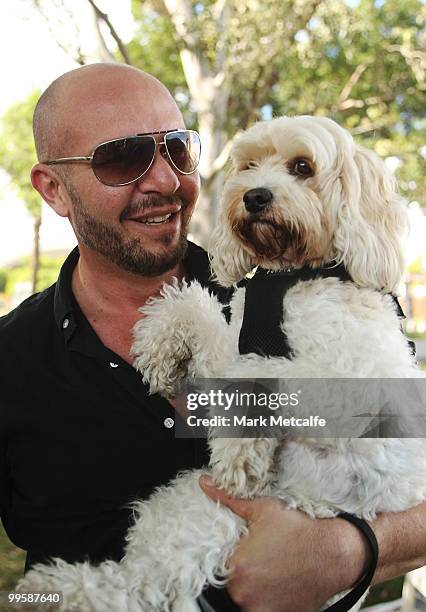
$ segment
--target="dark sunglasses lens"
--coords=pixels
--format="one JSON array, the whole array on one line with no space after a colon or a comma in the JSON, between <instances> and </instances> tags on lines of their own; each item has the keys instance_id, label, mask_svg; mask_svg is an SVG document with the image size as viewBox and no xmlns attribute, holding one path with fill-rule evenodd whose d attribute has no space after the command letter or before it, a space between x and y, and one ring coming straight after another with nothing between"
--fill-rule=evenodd
<instances>
[{"instance_id":1,"label":"dark sunglasses lens","mask_svg":"<svg viewBox=\"0 0 426 612\"><path fill-rule=\"evenodd\" d=\"M184 130L169 133L165 135L165 141L168 153L173 163L180 172L187 174L194 172L199 164L201 149L201 145L199 136L197 132L189 130Z\"/></svg>"},{"instance_id":2,"label":"dark sunglasses lens","mask_svg":"<svg viewBox=\"0 0 426 612\"><path fill-rule=\"evenodd\" d=\"M128 183L135 180L147 171L153 159L155 151L155 143L153 138L149 136L139 136L115 140L98 146L93 155L92 165L94 173L101 182L107 185L113 186Z\"/></svg>"}]
</instances>

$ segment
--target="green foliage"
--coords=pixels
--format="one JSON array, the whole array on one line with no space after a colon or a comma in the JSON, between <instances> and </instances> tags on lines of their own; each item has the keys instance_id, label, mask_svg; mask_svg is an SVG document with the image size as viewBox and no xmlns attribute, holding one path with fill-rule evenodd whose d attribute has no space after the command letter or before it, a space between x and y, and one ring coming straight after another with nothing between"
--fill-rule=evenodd
<instances>
[{"instance_id":1,"label":"green foliage","mask_svg":"<svg viewBox=\"0 0 426 612\"><path fill-rule=\"evenodd\" d=\"M175 92L179 90L188 91L179 56L179 46L172 26L169 19L165 16L137 1L133 1L133 14L138 26L136 36L128 45L129 52L133 62L142 69L148 72L152 72L158 78L171 90Z\"/></svg>"},{"instance_id":2,"label":"green foliage","mask_svg":"<svg viewBox=\"0 0 426 612\"><path fill-rule=\"evenodd\" d=\"M135 37L127 46L132 62L141 69L156 76L173 93L184 116L188 128L195 128L195 116L190 107L190 97L181 62L179 52L181 46L176 36L169 18L149 6L133 0L132 5L132 11L138 27Z\"/></svg>"},{"instance_id":3,"label":"green foliage","mask_svg":"<svg viewBox=\"0 0 426 612\"><path fill-rule=\"evenodd\" d=\"M7 280L5 293L10 296L13 295L17 283L31 282L32 274L32 265L31 258L26 257L21 260L19 265L7 270L0 270L0 279L2 273L7 272ZM60 268L65 258L59 257L53 258L46 256L42 256L40 260L40 265L37 286L37 290L41 291L53 284L57 279Z\"/></svg>"},{"instance_id":4,"label":"green foliage","mask_svg":"<svg viewBox=\"0 0 426 612\"><path fill-rule=\"evenodd\" d=\"M412 332L408 333L406 333L406 335L409 339L414 340L425 340L426 342L426 333Z\"/></svg>"},{"instance_id":5,"label":"green foliage","mask_svg":"<svg viewBox=\"0 0 426 612\"><path fill-rule=\"evenodd\" d=\"M397 156L401 162L397 174L401 189L408 199L425 203L426 181L422 170L425 122L424 103L425 74L420 59L423 33L422 20L426 13L426 8L420 0L411 0L401 3L397 0L372 1L362 0L353 8L340 1L330 0L320 4L314 17L296 37L293 61L282 63L279 82L271 97L275 114L312 113L331 116L354 133L360 142L375 149L381 156Z\"/></svg>"},{"instance_id":6,"label":"green foliage","mask_svg":"<svg viewBox=\"0 0 426 612\"><path fill-rule=\"evenodd\" d=\"M183 51L194 55L199 63L199 76L209 81L205 90L206 96L210 87L220 93L229 89L228 103L224 113L221 105L216 105L214 100L205 106L206 110L217 114L217 127L228 137L232 137L238 129L247 127L249 120L260 116L260 107L269 100L269 84L275 79L276 65L285 54L291 44L288 33L311 15L316 0L298 2L297 10L291 10L296 3L291 0L250 0L244 3L238 0L232 0L225 5L209 0L187 2L188 13L183 16L185 34L177 30L163 0L152 0L148 2L133 0L132 5L133 14L139 26L137 35L130 46L132 59L137 66L150 71L161 79L177 95L177 99L187 114L205 112L188 99L193 80L198 78L196 74L184 74L179 53Z\"/></svg>"},{"instance_id":7,"label":"green foliage","mask_svg":"<svg viewBox=\"0 0 426 612\"><path fill-rule=\"evenodd\" d=\"M395 600L401 598L404 578L403 576L396 578L380 584L372 588L363 606L364 607L373 606L382 603Z\"/></svg>"},{"instance_id":8,"label":"green foliage","mask_svg":"<svg viewBox=\"0 0 426 612\"><path fill-rule=\"evenodd\" d=\"M0 268L0 293L4 293L6 288L8 273L6 270L1 270Z\"/></svg>"},{"instance_id":9,"label":"green foliage","mask_svg":"<svg viewBox=\"0 0 426 612\"><path fill-rule=\"evenodd\" d=\"M25 552L13 546L13 545L8 539L0 523L0 591L12 591L20 577L22 577L23 573L25 558ZM1 611L7 609L6 605L4 608L0 608Z\"/></svg>"},{"instance_id":10,"label":"green foliage","mask_svg":"<svg viewBox=\"0 0 426 612\"><path fill-rule=\"evenodd\" d=\"M9 176L12 184L20 198L25 204L30 213L34 216L39 216L41 211L41 202L40 197L32 187L30 180L30 171L36 160L36 156L32 132L32 114L40 92L34 90L25 100L14 103L3 115L0 126L0 165Z\"/></svg>"},{"instance_id":11,"label":"green foliage","mask_svg":"<svg viewBox=\"0 0 426 612\"><path fill-rule=\"evenodd\" d=\"M415 259L411 262L407 269L408 272L413 275L426 276L426 256L422 254Z\"/></svg>"}]
</instances>

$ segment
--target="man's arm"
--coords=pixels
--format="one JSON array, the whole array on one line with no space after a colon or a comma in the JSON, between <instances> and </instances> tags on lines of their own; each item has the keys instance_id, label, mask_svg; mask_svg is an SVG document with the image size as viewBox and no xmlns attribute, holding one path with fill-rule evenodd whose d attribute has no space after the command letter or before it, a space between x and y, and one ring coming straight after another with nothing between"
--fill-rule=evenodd
<instances>
[{"instance_id":1,"label":"man's arm","mask_svg":"<svg viewBox=\"0 0 426 612\"><path fill-rule=\"evenodd\" d=\"M302 512L288 509L281 501L271 498L261 498L251 501L235 499L213 486L207 486L204 477L199 481L205 493L229 507L235 513L247 520L249 531L248 536L242 539L230 561L232 576L228 585L228 590L233 600L246 612L292 612L296 610L315 612L333 595L352 587L360 578L369 562L369 551L364 537L356 527L342 519L312 519ZM405 512L383 514L371 523L379 544L379 563L373 582L375 584L402 574L426 564L426 502Z\"/></svg>"},{"instance_id":2,"label":"man's arm","mask_svg":"<svg viewBox=\"0 0 426 612\"><path fill-rule=\"evenodd\" d=\"M398 576L402 575L412 570L426 565L426 501L408 511L397 513L388 513L380 515L375 521L370 523L376 535L379 545L379 563L373 581L373 585Z\"/></svg>"}]
</instances>

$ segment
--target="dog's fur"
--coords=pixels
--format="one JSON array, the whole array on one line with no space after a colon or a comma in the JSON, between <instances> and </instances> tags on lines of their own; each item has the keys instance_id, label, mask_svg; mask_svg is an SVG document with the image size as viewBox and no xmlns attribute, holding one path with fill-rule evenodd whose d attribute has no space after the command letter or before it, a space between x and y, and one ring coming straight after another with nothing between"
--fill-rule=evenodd
<instances>
[{"instance_id":1,"label":"dog's fur","mask_svg":"<svg viewBox=\"0 0 426 612\"><path fill-rule=\"evenodd\" d=\"M404 338L391 295L400 283L403 267L400 239L406 220L396 197L394 183L376 155L356 145L349 133L329 119L304 116L258 123L237 139L233 151L233 173L226 182L219 222L213 240L213 266L219 282L228 286L242 279L256 265L273 270L305 266L315 267L341 261L354 281L345 283L337 278L323 278L297 283L284 297L282 326L292 350L292 359L238 354L238 340L244 306L244 288L237 289L231 303L231 324L226 324L219 302L197 283L164 286L161 299L153 299L141 310L145 316L135 327L134 362L153 391L170 397L176 381L185 374L201 377L264 378L412 378L422 376ZM94 568L85 563L71 566L63 562L31 570L19 586L24 590L64 590L65 602L61 609L192 612L198 608L194 601L207 583L219 584L227 580L226 562L237 541L247 530L242 519L211 501L198 486L199 471L183 474L167 487L162 487L147 501L138 502L136 522L128 533L126 555L120 564L108 562ZM315 517L331 517L343 510L371 520L379 512L405 510L426 498L426 459L423 439L307 439L294 437L283 441L272 439L211 439L211 471L217 484L232 493L245 497L270 493ZM243 203L244 193L253 188L267 188L273 195L272 204L261 213L249 214ZM312 168L312 176L301 176L294 167L298 159L306 160Z\"/></svg>"}]
</instances>

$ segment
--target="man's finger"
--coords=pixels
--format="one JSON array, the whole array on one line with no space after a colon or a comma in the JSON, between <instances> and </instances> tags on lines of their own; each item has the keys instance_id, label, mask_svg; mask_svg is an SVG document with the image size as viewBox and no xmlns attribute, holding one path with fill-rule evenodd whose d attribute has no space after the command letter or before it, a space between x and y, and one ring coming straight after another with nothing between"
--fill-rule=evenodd
<instances>
[{"instance_id":1,"label":"man's finger","mask_svg":"<svg viewBox=\"0 0 426 612\"><path fill-rule=\"evenodd\" d=\"M253 521L257 503L256 500L249 500L233 497L223 490L216 487L211 477L206 475L202 475L199 480L200 487L209 497L215 501L218 501L232 510L236 514L247 521L248 524Z\"/></svg>"}]
</instances>

